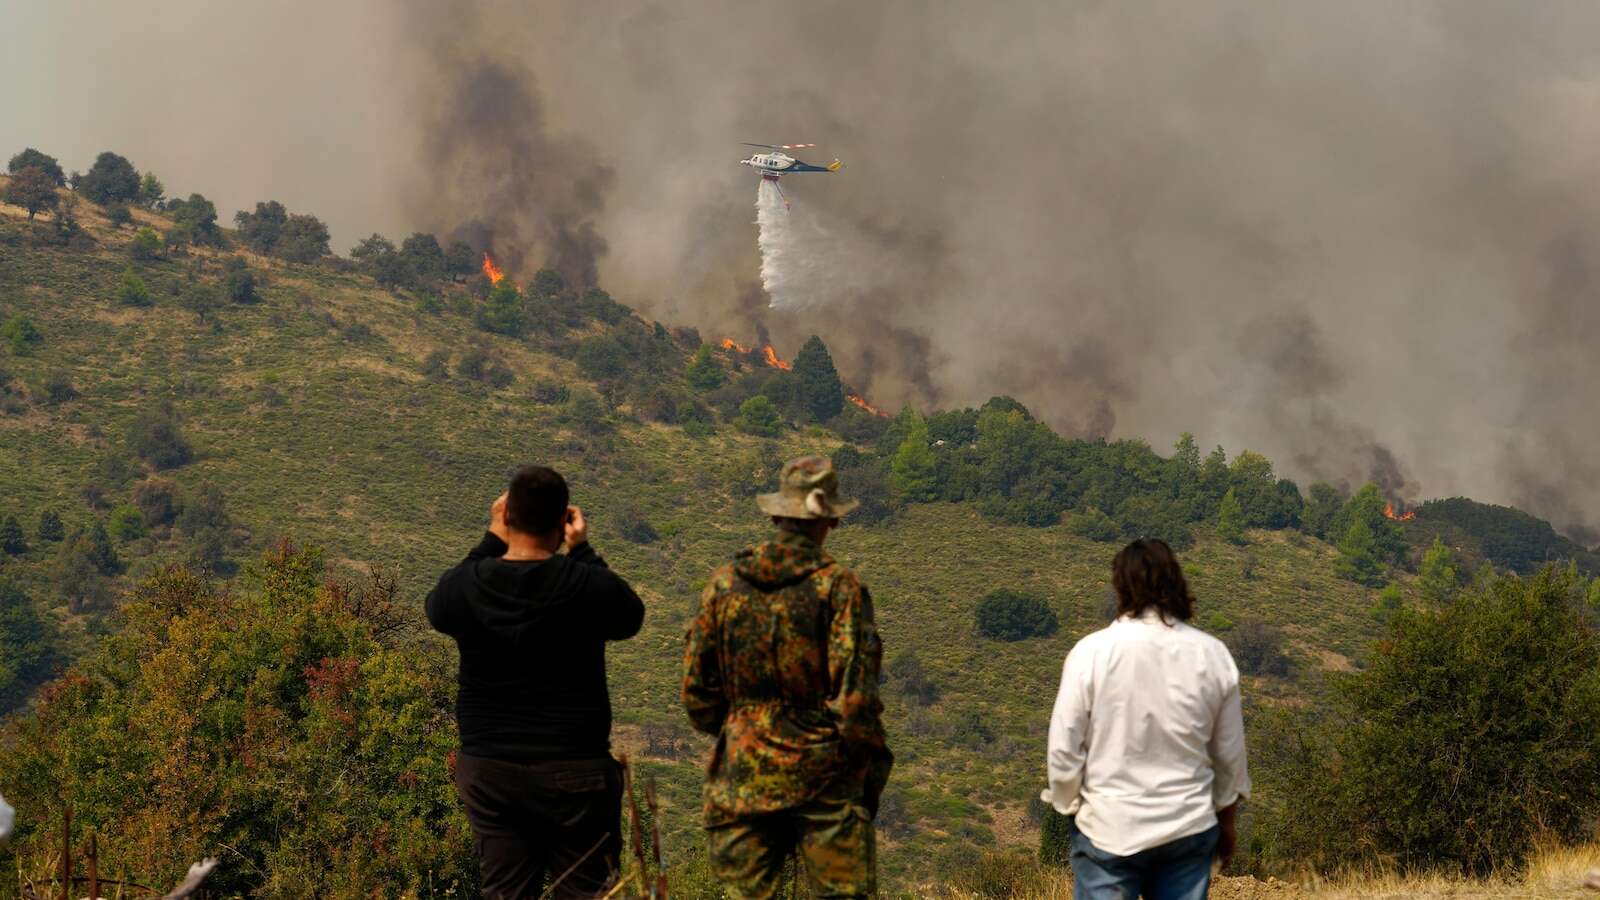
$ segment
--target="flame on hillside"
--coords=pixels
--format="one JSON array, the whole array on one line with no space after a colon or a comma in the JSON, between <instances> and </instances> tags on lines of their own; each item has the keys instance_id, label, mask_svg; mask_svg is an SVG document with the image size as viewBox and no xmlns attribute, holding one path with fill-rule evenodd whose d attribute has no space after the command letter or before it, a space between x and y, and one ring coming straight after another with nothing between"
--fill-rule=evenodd
<instances>
[{"instance_id":1,"label":"flame on hillside","mask_svg":"<svg viewBox=\"0 0 1600 900\"><path fill-rule=\"evenodd\" d=\"M771 344L765 344L762 348L765 360L769 366L785 371L792 371L792 364L785 362L779 358L774 348Z\"/></svg>"},{"instance_id":2,"label":"flame on hillside","mask_svg":"<svg viewBox=\"0 0 1600 900\"><path fill-rule=\"evenodd\" d=\"M1397 514L1393 502L1387 502L1384 511L1385 517L1391 520L1398 521L1410 521L1414 519L1416 515L1414 511L1408 511Z\"/></svg>"},{"instance_id":3,"label":"flame on hillside","mask_svg":"<svg viewBox=\"0 0 1600 900\"><path fill-rule=\"evenodd\" d=\"M882 418L893 418L889 414L875 407L866 401L863 397L853 394L846 394L846 399L853 404L863 410L875 416Z\"/></svg>"},{"instance_id":4,"label":"flame on hillside","mask_svg":"<svg viewBox=\"0 0 1600 900\"><path fill-rule=\"evenodd\" d=\"M742 354L748 354L751 352L750 348L745 347L737 343L730 338L724 338L720 344L723 349Z\"/></svg>"},{"instance_id":5,"label":"flame on hillside","mask_svg":"<svg viewBox=\"0 0 1600 900\"><path fill-rule=\"evenodd\" d=\"M486 251L483 256L482 269L483 274L490 279L491 283L497 285L505 278L505 274L494 262L490 254Z\"/></svg>"}]
</instances>

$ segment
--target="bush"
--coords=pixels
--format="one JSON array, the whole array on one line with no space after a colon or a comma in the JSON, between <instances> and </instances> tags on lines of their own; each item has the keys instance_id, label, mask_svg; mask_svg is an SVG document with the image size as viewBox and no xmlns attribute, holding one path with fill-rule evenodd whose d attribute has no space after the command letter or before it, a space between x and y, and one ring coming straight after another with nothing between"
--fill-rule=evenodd
<instances>
[{"instance_id":1,"label":"bush","mask_svg":"<svg viewBox=\"0 0 1600 900\"><path fill-rule=\"evenodd\" d=\"M31 319L24 315L19 315L6 320L3 326L0 326L0 339L3 339L13 354L26 355L36 346L43 342L43 335Z\"/></svg>"},{"instance_id":2,"label":"bush","mask_svg":"<svg viewBox=\"0 0 1600 900\"><path fill-rule=\"evenodd\" d=\"M907 650L901 652L889 661L886 672L890 689L903 699L916 706L929 706L937 702L941 692L937 683L927 672L914 650Z\"/></svg>"},{"instance_id":3,"label":"bush","mask_svg":"<svg viewBox=\"0 0 1600 900\"><path fill-rule=\"evenodd\" d=\"M135 307L149 307L152 303L151 295L145 283L131 268L124 271L117 295L118 302L123 305Z\"/></svg>"},{"instance_id":4,"label":"bush","mask_svg":"<svg viewBox=\"0 0 1600 900\"><path fill-rule=\"evenodd\" d=\"M68 376L56 372L47 377L34 391L37 400L51 406L56 406L69 401L78 397L79 393Z\"/></svg>"},{"instance_id":5,"label":"bush","mask_svg":"<svg viewBox=\"0 0 1600 900\"><path fill-rule=\"evenodd\" d=\"M111 152L101 152L88 172L82 176L76 190L91 201L102 205L137 202L140 195L141 179L133 166L126 158Z\"/></svg>"},{"instance_id":6,"label":"bush","mask_svg":"<svg viewBox=\"0 0 1600 900\"><path fill-rule=\"evenodd\" d=\"M13 556L27 553L28 547L22 527L15 515L7 515L0 522L0 551Z\"/></svg>"},{"instance_id":7,"label":"bush","mask_svg":"<svg viewBox=\"0 0 1600 900\"><path fill-rule=\"evenodd\" d=\"M116 203L106 208L106 213L109 223L114 227L119 228L131 224L133 220L131 210L127 203Z\"/></svg>"},{"instance_id":8,"label":"bush","mask_svg":"<svg viewBox=\"0 0 1600 900\"><path fill-rule=\"evenodd\" d=\"M562 423L580 432L593 435L611 431L611 425L606 407L603 402L593 391L581 389L571 391L567 400L564 404L560 416Z\"/></svg>"},{"instance_id":9,"label":"bush","mask_svg":"<svg viewBox=\"0 0 1600 900\"><path fill-rule=\"evenodd\" d=\"M976 627L980 636L1003 641L1015 641L1052 635L1059 629L1059 619L1042 598L1009 589L998 589L985 596L976 607Z\"/></svg>"},{"instance_id":10,"label":"bush","mask_svg":"<svg viewBox=\"0 0 1600 900\"><path fill-rule=\"evenodd\" d=\"M777 436L781 423L779 413L776 407L764 395L757 395L744 401L739 408L739 413L735 424L746 433L763 436Z\"/></svg>"},{"instance_id":11,"label":"bush","mask_svg":"<svg viewBox=\"0 0 1600 900\"><path fill-rule=\"evenodd\" d=\"M228 272L224 279L224 291L231 301L238 304L253 304L259 300L255 278L252 272L241 266Z\"/></svg>"},{"instance_id":12,"label":"bush","mask_svg":"<svg viewBox=\"0 0 1600 900\"><path fill-rule=\"evenodd\" d=\"M580 374L593 381L607 381L617 379L628 373L630 362L627 352L616 339L608 336L598 336L585 339L579 346L575 358Z\"/></svg>"},{"instance_id":13,"label":"bush","mask_svg":"<svg viewBox=\"0 0 1600 900\"><path fill-rule=\"evenodd\" d=\"M1241 672L1247 675L1284 677L1289 674L1291 667L1290 661L1284 650L1285 641L1282 632L1276 628L1256 620L1245 620L1229 630L1223 639Z\"/></svg>"},{"instance_id":14,"label":"bush","mask_svg":"<svg viewBox=\"0 0 1600 900\"><path fill-rule=\"evenodd\" d=\"M540 380L535 383L530 391L530 395L534 402L544 405L558 405L565 404L570 396L570 390L565 384L555 381Z\"/></svg>"},{"instance_id":15,"label":"bush","mask_svg":"<svg viewBox=\"0 0 1600 900\"><path fill-rule=\"evenodd\" d=\"M625 539L633 543L643 545L655 542L660 536L638 508L631 506L623 508L618 517L617 525L618 533Z\"/></svg>"},{"instance_id":16,"label":"bush","mask_svg":"<svg viewBox=\"0 0 1600 900\"><path fill-rule=\"evenodd\" d=\"M169 480L153 478L142 482L133 491L133 502L145 524L154 527L170 524L177 518L180 507L177 497L176 486Z\"/></svg>"},{"instance_id":17,"label":"bush","mask_svg":"<svg viewBox=\"0 0 1600 900\"><path fill-rule=\"evenodd\" d=\"M114 508L108 518L106 528L110 537L118 542L126 542L144 536L145 532L144 521L139 509L132 505L125 504Z\"/></svg>"},{"instance_id":18,"label":"bush","mask_svg":"<svg viewBox=\"0 0 1600 900\"><path fill-rule=\"evenodd\" d=\"M450 356L448 352L443 350L434 350L429 353L422 363L421 372L424 377L431 381L443 381L449 377L449 364Z\"/></svg>"},{"instance_id":19,"label":"bush","mask_svg":"<svg viewBox=\"0 0 1600 900\"><path fill-rule=\"evenodd\" d=\"M27 148L10 158L8 165L8 172L14 175L28 168L37 168L55 187L65 187L66 181L65 174L57 159L33 148Z\"/></svg>"},{"instance_id":20,"label":"bush","mask_svg":"<svg viewBox=\"0 0 1600 900\"><path fill-rule=\"evenodd\" d=\"M126 441L128 450L158 470L177 468L191 461L193 454L192 448L181 432L176 414L169 405L143 411L136 416L128 431Z\"/></svg>"},{"instance_id":21,"label":"bush","mask_svg":"<svg viewBox=\"0 0 1600 900\"><path fill-rule=\"evenodd\" d=\"M43 543L54 543L63 539L65 535L64 525L58 513L50 509L46 509L40 513L36 533L38 540Z\"/></svg>"},{"instance_id":22,"label":"bush","mask_svg":"<svg viewBox=\"0 0 1600 900\"><path fill-rule=\"evenodd\" d=\"M1073 512L1064 517L1063 526L1070 533L1079 537L1099 542L1115 542L1122 535L1115 522L1108 515L1093 507L1079 512Z\"/></svg>"},{"instance_id":23,"label":"bush","mask_svg":"<svg viewBox=\"0 0 1600 900\"><path fill-rule=\"evenodd\" d=\"M1577 586L1572 574L1551 568L1530 579L1502 576L1444 606L1398 610L1365 670L1336 682L1333 715L1326 730L1305 719L1293 730L1285 781L1269 793L1279 799L1262 810L1260 832L1272 860L1313 865L1325 872L1382 858L1402 870L1441 870L1475 877L1519 868L1538 841L1573 844L1592 838L1593 815L1600 802L1600 633L1570 599Z\"/></svg>"},{"instance_id":24,"label":"bush","mask_svg":"<svg viewBox=\"0 0 1600 900\"><path fill-rule=\"evenodd\" d=\"M164 243L159 235L151 227L146 226L139 229L129 245L129 255L133 260L141 262L148 262L159 258L164 248Z\"/></svg>"}]
</instances>

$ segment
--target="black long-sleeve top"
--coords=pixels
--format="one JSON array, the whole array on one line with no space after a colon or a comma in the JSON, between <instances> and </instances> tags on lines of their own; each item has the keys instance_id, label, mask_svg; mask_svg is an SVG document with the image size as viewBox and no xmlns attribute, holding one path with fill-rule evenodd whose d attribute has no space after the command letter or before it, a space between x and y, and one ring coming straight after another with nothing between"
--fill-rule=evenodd
<instances>
[{"instance_id":1,"label":"black long-sleeve top","mask_svg":"<svg viewBox=\"0 0 1600 900\"><path fill-rule=\"evenodd\" d=\"M586 543L540 561L505 561L506 544L490 532L461 562L443 574L424 605L433 628L456 639L460 657L457 715L462 751L475 756L521 762L602 755L609 751L611 712L606 676L605 642L633 637L643 624L644 606L634 590Z\"/></svg>"}]
</instances>

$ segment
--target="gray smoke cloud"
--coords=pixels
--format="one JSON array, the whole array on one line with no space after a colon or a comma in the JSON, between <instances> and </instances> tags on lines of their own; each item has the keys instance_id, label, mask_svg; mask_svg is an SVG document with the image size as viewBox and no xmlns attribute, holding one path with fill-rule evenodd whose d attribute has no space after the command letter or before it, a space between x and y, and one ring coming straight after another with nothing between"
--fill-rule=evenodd
<instances>
[{"instance_id":1,"label":"gray smoke cloud","mask_svg":"<svg viewBox=\"0 0 1600 900\"><path fill-rule=\"evenodd\" d=\"M14 4L1 13L15 44L0 56L1 140L56 151L78 167L109 146L232 209L270 196L326 217L345 246L366 233L478 228L523 274L549 260L651 314L743 340L765 327L785 354L815 331L831 345L843 374L880 406L969 404L1009 392L1069 433L1145 437L1159 448L1189 429L1204 442L1263 451L1290 477L1356 483L1374 476L1404 499L1460 494L1523 506L1571 530L1600 522L1600 430L1588 387L1600 378L1600 268L1600 124L1600 5L1456 0L1348 6L1319 0L958 4L816 2L801 8L724 0L640 1L612 11L574 0L237 5L165 2L96 9L93 30L66 4ZM736 165L744 141L821 143L807 161L845 160L842 173L784 179L796 215L827 228L827 276L791 310L769 310L761 288L750 171Z\"/></svg>"}]
</instances>

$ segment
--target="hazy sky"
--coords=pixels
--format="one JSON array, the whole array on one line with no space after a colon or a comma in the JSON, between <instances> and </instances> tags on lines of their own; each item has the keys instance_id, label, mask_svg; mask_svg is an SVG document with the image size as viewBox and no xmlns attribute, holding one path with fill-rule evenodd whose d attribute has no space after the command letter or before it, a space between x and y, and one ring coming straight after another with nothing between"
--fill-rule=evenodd
<instances>
[{"instance_id":1,"label":"hazy sky","mask_svg":"<svg viewBox=\"0 0 1600 900\"><path fill-rule=\"evenodd\" d=\"M1600 206L1600 4L1469 0L1376 4L1273 1L766 4L708 0L614 4L346 0L338 3L93 2L0 0L0 150L36 146L81 169L108 148L161 175L172 193L205 192L225 213L268 197L326 218L341 249L370 232L450 231L472 223L525 273L551 258L573 271L592 266L604 287L653 316L746 340L764 326L787 354L815 330L834 348L843 374L880 404L965 405L1011 392L1067 432L1145 437L1162 449L1186 429L1206 443L1265 451L1289 477L1358 481L1378 474L1403 498L1460 494L1527 507L1564 525L1600 522L1600 419L1596 415ZM735 165L746 141L818 141L813 161L845 160L841 174L785 180L796 220L827 259L804 311L772 314L759 290L752 173Z\"/></svg>"}]
</instances>

